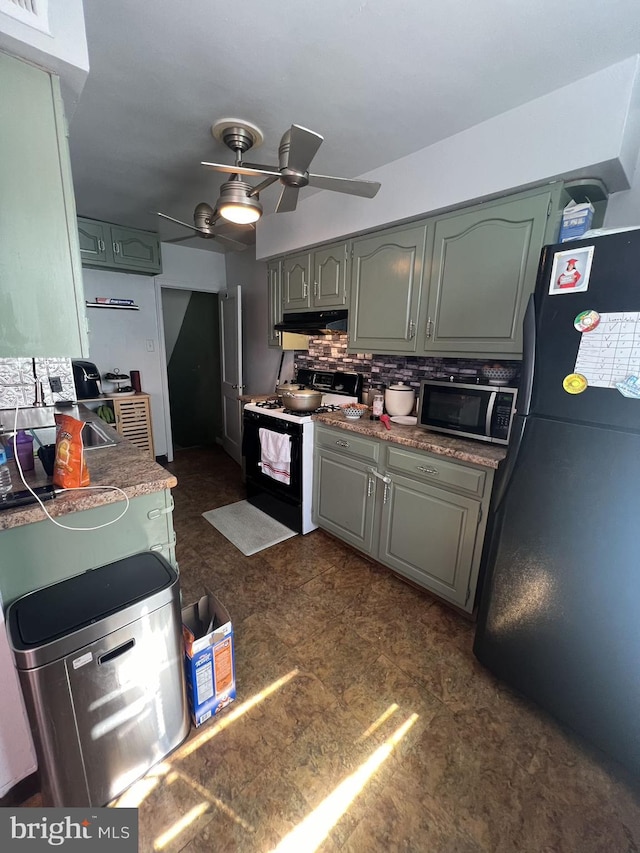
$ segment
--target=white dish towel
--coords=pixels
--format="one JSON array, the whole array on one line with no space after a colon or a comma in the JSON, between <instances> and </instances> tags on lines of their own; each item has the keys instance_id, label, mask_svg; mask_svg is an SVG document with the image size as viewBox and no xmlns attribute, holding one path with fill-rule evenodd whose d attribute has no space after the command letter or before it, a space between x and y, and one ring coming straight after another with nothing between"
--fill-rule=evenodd
<instances>
[{"instance_id":1,"label":"white dish towel","mask_svg":"<svg viewBox=\"0 0 640 853\"><path fill-rule=\"evenodd\" d=\"M264 474L282 483L290 484L291 441L289 435L276 432L260 427L259 434L261 449L261 460L260 465Z\"/></svg>"}]
</instances>

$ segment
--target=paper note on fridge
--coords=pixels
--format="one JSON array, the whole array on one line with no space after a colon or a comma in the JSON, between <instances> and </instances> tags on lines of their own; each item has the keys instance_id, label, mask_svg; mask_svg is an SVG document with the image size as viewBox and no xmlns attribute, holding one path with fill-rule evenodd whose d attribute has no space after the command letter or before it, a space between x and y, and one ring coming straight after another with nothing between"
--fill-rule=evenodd
<instances>
[{"instance_id":1,"label":"paper note on fridge","mask_svg":"<svg viewBox=\"0 0 640 853\"><path fill-rule=\"evenodd\" d=\"M589 386L612 388L630 376L640 376L640 312L613 312L600 314L599 324L588 332L582 334L574 371L586 377Z\"/></svg>"}]
</instances>

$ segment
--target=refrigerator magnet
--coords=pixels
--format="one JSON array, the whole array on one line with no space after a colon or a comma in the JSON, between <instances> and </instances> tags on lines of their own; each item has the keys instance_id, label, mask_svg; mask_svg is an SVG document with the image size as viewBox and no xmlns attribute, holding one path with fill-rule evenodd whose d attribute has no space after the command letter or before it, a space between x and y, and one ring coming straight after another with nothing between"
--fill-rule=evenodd
<instances>
[{"instance_id":1,"label":"refrigerator magnet","mask_svg":"<svg viewBox=\"0 0 640 853\"><path fill-rule=\"evenodd\" d=\"M555 253L552 268L549 287L549 294L553 295L574 293L588 291L588 286L594 250L595 246L588 246Z\"/></svg>"},{"instance_id":2,"label":"refrigerator magnet","mask_svg":"<svg viewBox=\"0 0 640 853\"><path fill-rule=\"evenodd\" d=\"M640 380L637 376L629 375L623 381L616 383L616 387L622 395L628 398L640 399Z\"/></svg>"},{"instance_id":3,"label":"refrigerator magnet","mask_svg":"<svg viewBox=\"0 0 640 853\"><path fill-rule=\"evenodd\" d=\"M580 332L588 332L594 330L600 322L600 316L598 312L593 310L588 310L579 313L575 318L574 323L574 327Z\"/></svg>"},{"instance_id":4,"label":"refrigerator magnet","mask_svg":"<svg viewBox=\"0 0 640 853\"><path fill-rule=\"evenodd\" d=\"M577 373L571 373L566 376L563 381L563 387L566 392L573 395L582 393L588 386L588 381L584 375Z\"/></svg>"}]
</instances>

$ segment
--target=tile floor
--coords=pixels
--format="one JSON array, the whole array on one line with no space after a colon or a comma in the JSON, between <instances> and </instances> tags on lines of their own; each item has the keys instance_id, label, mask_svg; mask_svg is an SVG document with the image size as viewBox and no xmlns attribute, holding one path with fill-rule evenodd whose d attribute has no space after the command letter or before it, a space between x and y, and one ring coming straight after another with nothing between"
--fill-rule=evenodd
<instances>
[{"instance_id":1,"label":"tile floor","mask_svg":"<svg viewBox=\"0 0 640 853\"><path fill-rule=\"evenodd\" d=\"M220 717L191 732L190 739L119 801L139 805L141 851L181 851L185 853L345 851L352 853L403 851L419 853L625 853L640 851L640 796L627 775L489 675L471 655L473 625L434 599L406 585L383 568L372 565L321 531L292 539L246 558L201 517L201 512L244 498L238 468L221 450L182 450L170 467L177 475L175 522L184 601L195 600L207 586L226 604L234 620L238 698Z\"/></svg>"}]
</instances>

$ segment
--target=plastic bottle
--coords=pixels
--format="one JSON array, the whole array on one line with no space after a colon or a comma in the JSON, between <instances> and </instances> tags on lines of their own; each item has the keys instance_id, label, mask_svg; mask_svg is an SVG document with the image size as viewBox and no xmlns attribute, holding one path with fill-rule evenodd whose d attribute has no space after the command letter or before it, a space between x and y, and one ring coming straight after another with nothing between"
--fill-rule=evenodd
<instances>
[{"instance_id":1,"label":"plastic bottle","mask_svg":"<svg viewBox=\"0 0 640 853\"><path fill-rule=\"evenodd\" d=\"M16 437L18 459L24 472L30 471L34 469L33 439L32 435L27 435L24 430L19 430Z\"/></svg>"},{"instance_id":2,"label":"plastic bottle","mask_svg":"<svg viewBox=\"0 0 640 853\"><path fill-rule=\"evenodd\" d=\"M0 499L11 491L12 485L11 474L7 464L7 459L5 449L0 443Z\"/></svg>"}]
</instances>

